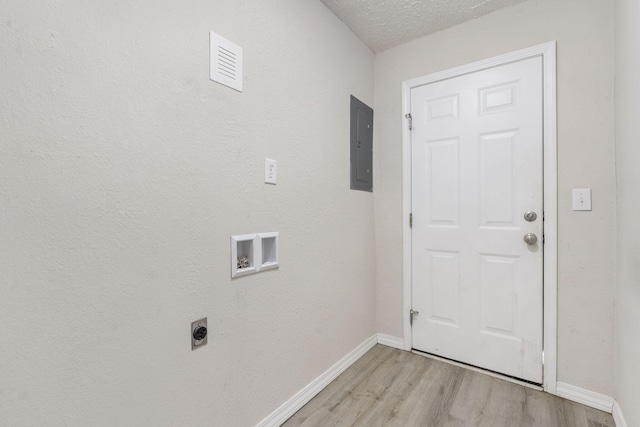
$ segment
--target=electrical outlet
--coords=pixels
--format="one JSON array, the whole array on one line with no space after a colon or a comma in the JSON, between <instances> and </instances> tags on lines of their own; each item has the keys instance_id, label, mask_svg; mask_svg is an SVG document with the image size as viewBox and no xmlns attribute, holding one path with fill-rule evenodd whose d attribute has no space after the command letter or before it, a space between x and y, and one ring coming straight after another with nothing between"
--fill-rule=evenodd
<instances>
[{"instance_id":1,"label":"electrical outlet","mask_svg":"<svg viewBox=\"0 0 640 427\"><path fill-rule=\"evenodd\" d=\"M195 321L191 323L191 336L192 350L203 346L207 344L208 339L207 318L205 318Z\"/></svg>"},{"instance_id":2,"label":"electrical outlet","mask_svg":"<svg viewBox=\"0 0 640 427\"><path fill-rule=\"evenodd\" d=\"M277 172L277 164L276 160L268 159L269 158L265 159L265 183L274 185L276 184Z\"/></svg>"}]
</instances>

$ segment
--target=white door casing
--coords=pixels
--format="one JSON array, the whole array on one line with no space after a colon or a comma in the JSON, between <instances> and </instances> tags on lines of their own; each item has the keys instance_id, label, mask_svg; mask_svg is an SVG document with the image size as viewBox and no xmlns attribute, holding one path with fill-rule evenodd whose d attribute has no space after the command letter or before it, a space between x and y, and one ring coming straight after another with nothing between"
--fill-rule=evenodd
<instances>
[{"instance_id":1,"label":"white door casing","mask_svg":"<svg viewBox=\"0 0 640 427\"><path fill-rule=\"evenodd\" d=\"M414 348L545 385L546 391L555 392L556 220L555 96L555 43L550 43L403 83L405 112L413 115L413 130L404 129L404 178L405 214L413 213L413 231L406 225L404 232L405 348ZM543 255L545 260L544 281L544 382L542 368L543 326ZM527 245L523 240L524 233L534 233L539 240L537 245ZM536 211L538 220L526 222L522 216L526 210ZM544 176L545 245L542 251L543 227L543 162ZM409 324L410 308L420 312L414 319L413 336Z\"/></svg>"}]
</instances>

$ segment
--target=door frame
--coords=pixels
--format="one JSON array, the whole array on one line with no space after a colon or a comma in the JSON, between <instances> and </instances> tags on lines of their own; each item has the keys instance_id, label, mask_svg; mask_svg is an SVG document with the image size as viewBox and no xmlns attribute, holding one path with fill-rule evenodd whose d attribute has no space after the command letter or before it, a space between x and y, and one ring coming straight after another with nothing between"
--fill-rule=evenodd
<instances>
[{"instance_id":1,"label":"door frame","mask_svg":"<svg viewBox=\"0 0 640 427\"><path fill-rule=\"evenodd\" d=\"M556 97L556 41L546 43L439 72L404 81L402 87L403 119L411 110L411 90L417 87L466 74L542 55L543 63L543 190L544 224L543 285L543 386L545 391L555 394L557 386L557 120ZM411 134L408 123L404 120L402 137L403 175L403 251L403 348L409 352L412 348L410 318L409 314L412 302L412 268L411 229L409 219L411 211Z\"/></svg>"}]
</instances>

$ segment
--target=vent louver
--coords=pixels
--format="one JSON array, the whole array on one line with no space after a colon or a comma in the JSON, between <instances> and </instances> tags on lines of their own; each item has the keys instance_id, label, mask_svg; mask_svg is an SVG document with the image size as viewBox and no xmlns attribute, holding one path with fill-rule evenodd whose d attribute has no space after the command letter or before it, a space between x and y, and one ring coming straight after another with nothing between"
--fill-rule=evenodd
<instances>
[{"instance_id":1,"label":"vent louver","mask_svg":"<svg viewBox=\"0 0 640 427\"><path fill-rule=\"evenodd\" d=\"M210 79L241 92L242 90L242 48L213 32L210 32Z\"/></svg>"}]
</instances>

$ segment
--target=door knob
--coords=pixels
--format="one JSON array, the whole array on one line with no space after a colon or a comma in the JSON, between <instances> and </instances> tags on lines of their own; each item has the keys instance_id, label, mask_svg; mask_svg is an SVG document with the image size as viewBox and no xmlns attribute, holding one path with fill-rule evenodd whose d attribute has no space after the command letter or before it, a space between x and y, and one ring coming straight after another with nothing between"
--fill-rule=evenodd
<instances>
[{"instance_id":1,"label":"door knob","mask_svg":"<svg viewBox=\"0 0 640 427\"><path fill-rule=\"evenodd\" d=\"M533 245L537 243L537 237L535 234L531 233L528 233L524 235L524 241L529 245Z\"/></svg>"},{"instance_id":2,"label":"door knob","mask_svg":"<svg viewBox=\"0 0 640 427\"><path fill-rule=\"evenodd\" d=\"M536 220L537 218L537 214L533 211L526 211L524 215L524 219L529 222L532 222Z\"/></svg>"}]
</instances>

